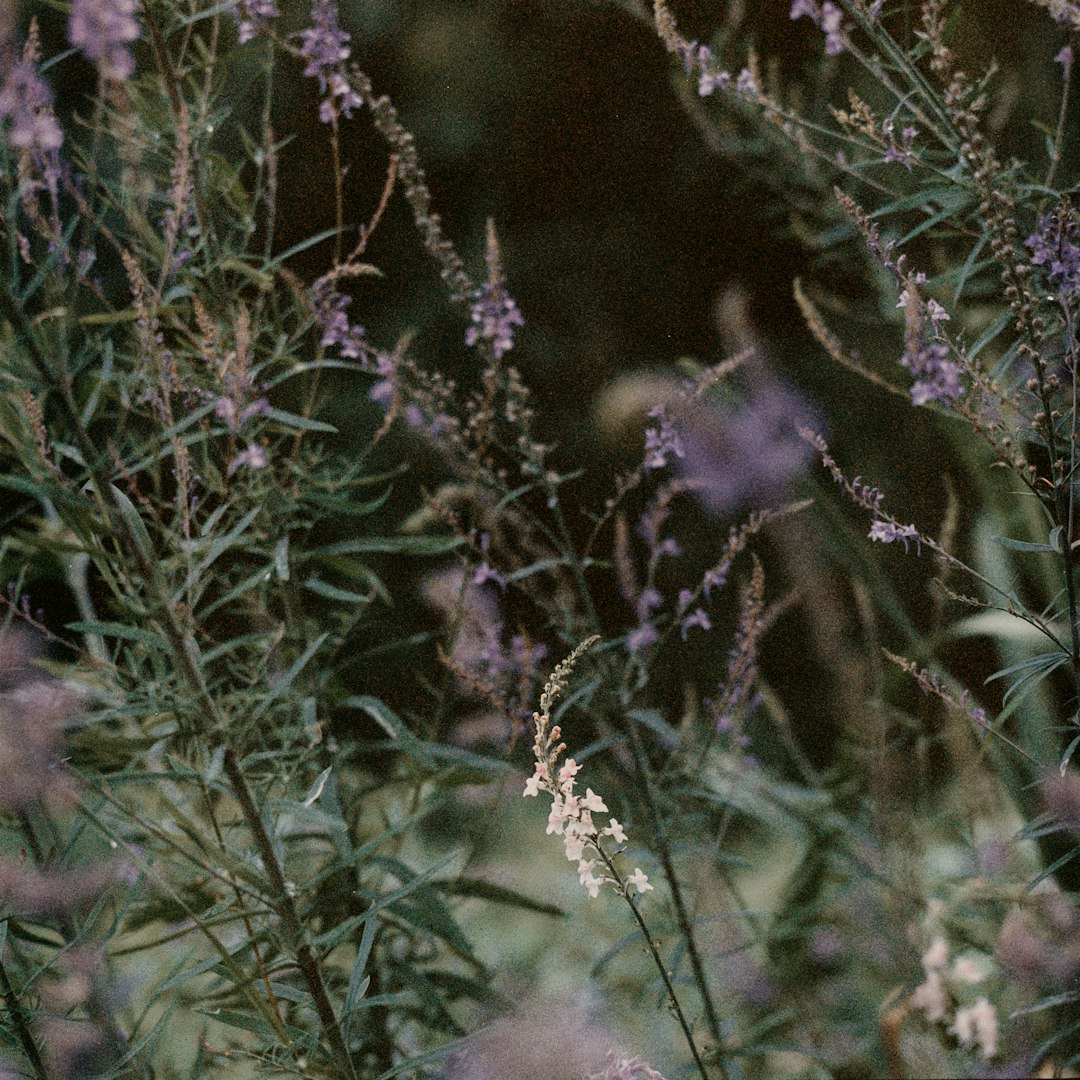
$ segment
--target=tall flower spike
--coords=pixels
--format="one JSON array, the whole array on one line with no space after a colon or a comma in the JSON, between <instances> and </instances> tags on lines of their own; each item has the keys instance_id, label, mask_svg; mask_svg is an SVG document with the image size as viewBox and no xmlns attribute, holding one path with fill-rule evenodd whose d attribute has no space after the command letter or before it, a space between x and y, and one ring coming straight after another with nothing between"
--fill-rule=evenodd
<instances>
[{"instance_id":1,"label":"tall flower spike","mask_svg":"<svg viewBox=\"0 0 1080 1080\"><path fill-rule=\"evenodd\" d=\"M611 857L602 847L602 839L609 838L619 845L625 842L626 834L621 824L612 816L605 828L598 828L592 815L610 813L603 799L588 787L584 796L574 794L575 778L581 767L574 759L568 758L560 765L558 760L567 747L559 741L561 734L559 726L551 726L551 708L566 686L574 666L582 654L598 639L594 636L581 643L552 673L541 694L540 711L534 713L535 735L534 745L535 771L526 783L523 795L536 797L542 789L552 796L552 806L548 819L547 833L562 836L568 861L577 862L580 881L592 898L597 897L602 886L608 884L629 900L633 888L639 895L654 889L639 866L624 878L617 871Z\"/></svg>"},{"instance_id":2,"label":"tall flower spike","mask_svg":"<svg viewBox=\"0 0 1080 1080\"><path fill-rule=\"evenodd\" d=\"M471 313L471 324L466 333L466 345L473 347L483 340L490 342L495 360L499 361L506 352L513 348L514 327L524 325L524 319L516 303L506 290L501 261L501 253L493 221L488 219L486 260L488 272L487 280L474 292Z\"/></svg>"}]
</instances>

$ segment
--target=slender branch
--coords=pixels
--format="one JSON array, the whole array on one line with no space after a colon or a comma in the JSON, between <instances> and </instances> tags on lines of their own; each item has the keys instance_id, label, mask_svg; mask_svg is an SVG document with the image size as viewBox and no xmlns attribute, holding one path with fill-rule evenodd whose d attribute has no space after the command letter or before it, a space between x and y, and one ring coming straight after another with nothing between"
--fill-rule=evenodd
<instances>
[{"instance_id":1,"label":"slender branch","mask_svg":"<svg viewBox=\"0 0 1080 1080\"><path fill-rule=\"evenodd\" d=\"M29 1019L8 976L6 966L0 957L0 991L19 1042L34 1071L34 1075L40 1080L48 1080L49 1075L31 1030Z\"/></svg>"}]
</instances>

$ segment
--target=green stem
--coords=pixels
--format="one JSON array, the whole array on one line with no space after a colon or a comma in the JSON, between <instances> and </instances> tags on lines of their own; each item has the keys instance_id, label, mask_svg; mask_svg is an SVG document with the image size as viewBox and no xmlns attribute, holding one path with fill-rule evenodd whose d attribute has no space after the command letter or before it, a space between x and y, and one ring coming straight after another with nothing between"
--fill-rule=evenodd
<instances>
[{"instance_id":1,"label":"green stem","mask_svg":"<svg viewBox=\"0 0 1080 1080\"><path fill-rule=\"evenodd\" d=\"M675 1014L702 1080L709 1080L709 1075L696 1044L689 1024L683 1011L670 977L656 944L636 904L629 894L626 884L612 860L597 843L594 847L600 855L608 870L612 875L629 906L646 942L647 947L662 980L672 1009ZM722 1062L718 1059L721 1075L726 1080L726 1075Z\"/></svg>"}]
</instances>

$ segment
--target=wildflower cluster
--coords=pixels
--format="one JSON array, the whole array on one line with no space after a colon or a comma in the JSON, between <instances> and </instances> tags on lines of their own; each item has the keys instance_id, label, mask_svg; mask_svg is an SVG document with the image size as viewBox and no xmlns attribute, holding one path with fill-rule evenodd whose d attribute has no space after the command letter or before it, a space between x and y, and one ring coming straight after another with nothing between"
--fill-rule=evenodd
<instances>
[{"instance_id":1,"label":"wildflower cluster","mask_svg":"<svg viewBox=\"0 0 1080 1080\"><path fill-rule=\"evenodd\" d=\"M985 1061L997 1056L999 1040L999 1023L995 1007L985 995L980 995L968 1005L958 1004L957 997L968 997L964 988L982 983L990 973L990 966L984 959L966 955L959 957L950 966L948 943L943 937L936 937L921 957L925 979L912 993L910 999L912 1006L921 1011L929 1023L943 1023L952 1018L948 1030L965 1049L977 1049Z\"/></svg>"},{"instance_id":2,"label":"wildflower cluster","mask_svg":"<svg viewBox=\"0 0 1080 1080\"><path fill-rule=\"evenodd\" d=\"M320 119L326 123L336 123L340 115L351 118L354 109L362 107L362 98L352 86L345 71L345 64L351 56L350 41L352 36L339 26L337 0L312 0L312 25L301 31L301 53L308 61L303 74L318 79L320 90L323 96L319 111ZM258 17L265 20L268 16L264 10Z\"/></svg>"},{"instance_id":3,"label":"wildflower cluster","mask_svg":"<svg viewBox=\"0 0 1080 1080\"><path fill-rule=\"evenodd\" d=\"M134 74L135 66L129 45L140 37L140 29L135 17L135 0L73 0L68 28L68 36L71 44L82 51L85 56L97 66L102 78L118 82L129 78Z\"/></svg>"},{"instance_id":4,"label":"wildflower cluster","mask_svg":"<svg viewBox=\"0 0 1080 1080\"><path fill-rule=\"evenodd\" d=\"M823 438L817 434L802 428L801 435L819 451L822 463L837 484L854 503L871 512L873 519L868 538L881 543L901 542L907 552L909 541L914 540L918 551L926 540L914 524L904 524L882 510L884 495L880 490L865 483L858 476L851 480L846 477L831 455Z\"/></svg>"},{"instance_id":5,"label":"wildflower cluster","mask_svg":"<svg viewBox=\"0 0 1080 1080\"><path fill-rule=\"evenodd\" d=\"M1039 216L1036 231L1026 239L1025 244L1031 251L1031 263L1042 268L1048 284L1063 307L1076 304L1080 289L1080 228L1070 205L1066 202Z\"/></svg>"},{"instance_id":6,"label":"wildflower cluster","mask_svg":"<svg viewBox=\"0 0 1080 1080\"><path fill-rule=\"evenodd\" d=\"M560 741L562 729L551 723L551 708L568 683L569 677L578 659L598 639L594 637L582 642L552 673L544 687L540 701L540 711L534 713L535 737L534 741L535 771L526 783L524 796L537 796L541 790L548 792L554 799L548 820L547 833L563 836L567 860L577 862L580 881L591 897L596 897L603 885L608 884L629 900L632 887L639 895L654 889L641 868L623 877L600 842L609 836L616 844L624 844L627 838L623 827L613 816L602 830L594 822L593 815L610 813L603 800L589 788L584 796L574 794L575 778L581 767L570 757L560 764L559 760L567 746ZM600 866L600 877L593 872Z\"/></svg>"},{"instance_id":7,"label":"wildflower cluster","mask_svg":"<svg viewBox=\"0 0 1080 1080\"><path fill-rule=\"evenodd\" d=\"M493 222L488 222L486 254L487 274L486 280L474 291L470 315L471 324L467 330L465 340L467 346L473 347L482 341L489 344L495 361L499 361L514 347L514 328L524 325L524 319L516 303L507 291L501 261L501 254Z\"/></svg>"},{"instance_id":8,"label":"wildflower cluster","mask_svg":"<svg viewBox=\"0 0 1080 1080\"><path fill-rule=\"evenodd\" d=\"M845 51L845 33L843 25L843 13L837 5L827 0L819 4L816 0L793 0L788 18L795 20L805 16L810 18L825 35L825 52L832 57Z\"/></svg>"}]
</instances>

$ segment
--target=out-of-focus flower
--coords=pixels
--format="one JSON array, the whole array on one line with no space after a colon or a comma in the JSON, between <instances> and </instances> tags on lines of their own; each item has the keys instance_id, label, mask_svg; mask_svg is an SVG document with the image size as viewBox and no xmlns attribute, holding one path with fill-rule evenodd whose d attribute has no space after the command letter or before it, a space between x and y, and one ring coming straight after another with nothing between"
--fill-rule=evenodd
<instances>
[{"instance_id":1,"label":"out-of-focus flower","mask_svg":"<svg viewBox=\"0 0 1080 1080\"><path fill-rule=\"evenodd\" d=\"M97 66L102 77L116 82L131 78L135 70L134 60L128 46L140 36L139 25L135 18L135 0L73 0L68 27L68 40Z\"/></svg>"},{"instance_id":2,"label":"out-of-focus flower","mask_svg":"<svg viewBox=\"0 0 1080 1080\"><path fill-rule=\"evenodd\" d=\"M957 1038L961 1045L968 1049L978 1047L982 1057L987 1060L997 1054L999 1031L996 1010L986 997L981 995L973 1005L957 1010L953 1023L949 1029Z\"/></svg>"},{"instance_id":3,"label":"out-of-focus flower","mask_svg":"<svg viewBox=\"0 0 1080 1080\"><path fill-rule=\"evenodd\" d=\"M238 0L234 8L234 14L238 21L238 39L241 44L246 43L265 31L272 19L279 17L279 13L274 0Z\"/></svg>"},{"instance_id":4,"label":"out-of-focus flower","mask_svg":"<svg viewBox=\"0 0 1080 1080\"><path fill-rule=\"evenodd\" d=\"M1047 280L1061 303L1076 303L1080 288L1080 232L1074 215L1067 204L1039 216L1036 231L1027 238L1025 245L1032 251L1031 260L1032 264L1042 267Z\"/></svg>"},{"instance_id":5,"label":"out-of-focus flower","mask_svg":"<svg viewBox=\"0 0 1080 1080\"><path fill-rule=\"evenodd\" d=\"M513 298L508 294L501 278L485 281L475 293L471 313L471 324L466 333L465 344L471 347L482 341L490 342L496 361L514 346L514 328L524 325L524 319Z\"/></svg>"},{"instance_id":6,"label":"out-of-focus flower","mask_svg":"<svg viewBox=\"0 0 1080 1080\"><path fill-rule=\"evenodd\" d=\"M797 430L812 419L812 411L805 401L771 378L761 375L740 409L729 409L713 404L701 404L687 410L675 422L683 453L677 467L679 476L707 511L719 516L729 515L747 502L758 504L778 496L805 467L811 452Z\"/></svg>"},{"instance_id":7,"label":"out-of-focus flower","mask_svg":"<svg viewBox=\"0 0 1080 1080\"><path fill-rule=\"evenodd\" d=\"M37 72L36 66L31 59L25 57L10 66L0 86L0 120L10 120L9 141L14 148L28 151L39 156L54 154L63 143L63 135L52 108L52 94Z\"/></svg>"},{"instance_id":8,"label":"out-of-focus flower","mask_svg":"<svg viewBox=\"0 0 1080 1080\"><path fill-rule=\"evenodd\" d=\"M912 524L900 525L894 522L882 519L877 519L872 523L868 538L873 541L885 543L901 542L907 552L909 540L915 540L917 547L921 541L916 526Z\"/></svg>"},{"instance_id":9,"label":"out-of-focus flower","mask_svg":"<svg viewBox=\"0 0 1080 1080\"><path fill-rule=\"evenodd\" d=\"M227 467L227 477L231 477L239 470L245 467L257 470L265 469L269 461L264 447L257 443L251 443L242 451L233 457Z\"/></svg>"},{"instance_id":10,"label":"out-of-focus flower","mask_svg":"<svg viewBox=\"0 0 1080 1080\"><path fill-rule=\"evenodd\" d=\"M304 74L318 79L323 100L320 106L320 119L327 123L334 121L338 113L351 118L353 110L362 107L362 100L349 82L344 66L351 54L349 43L352 37L339 26L337 0L312 0L311 13L312 25L301 31L301 53L308 61Z\"/></svg>"}]
</instances>

